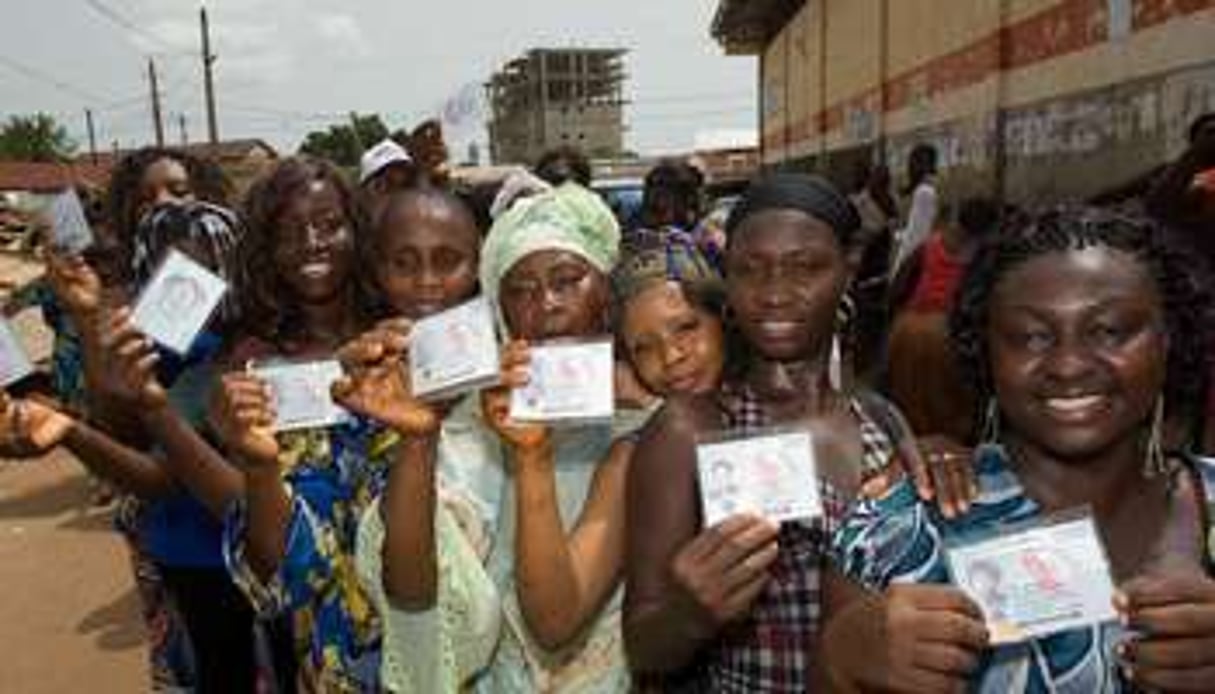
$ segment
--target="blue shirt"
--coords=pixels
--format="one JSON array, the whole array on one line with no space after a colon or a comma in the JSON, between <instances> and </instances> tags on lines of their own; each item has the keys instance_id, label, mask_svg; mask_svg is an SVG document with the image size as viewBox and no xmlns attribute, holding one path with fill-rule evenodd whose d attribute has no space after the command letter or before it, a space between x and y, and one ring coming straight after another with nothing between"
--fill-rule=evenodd
<instances>
[{"instance_id":1,"label":"blue shirt","mask_svg":"<svg viewBox=\"0 0 1215 694\"><path fill-rule=\"evenodd\" d=\"M222 548L223 523L188 491L182 490L168 497L155 500L148 504L140 519L139 530L146 551L159 565L182 568L224 568ZM170 403L186 421L197 428L203 427L210 389L216 377L213 357L222 342L218 337L208 333L200 337L190 354L184 359L162 360L161 381L172 384L169 391Z\"/></svg>"}]
</instances>

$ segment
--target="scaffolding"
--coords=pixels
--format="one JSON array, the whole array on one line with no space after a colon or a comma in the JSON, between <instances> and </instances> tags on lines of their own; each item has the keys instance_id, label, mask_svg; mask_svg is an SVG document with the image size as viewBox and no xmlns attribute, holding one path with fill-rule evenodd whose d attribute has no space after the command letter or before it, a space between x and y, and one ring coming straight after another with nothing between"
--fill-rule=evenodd
<instances>
[{"instance_id":1,"label":"scaffolding","mask_svg":"<svg viewBox=\"0 0 1215 694\"><path fill-rule=\"evenodd\" d=\"M593 156L617 156L623 148L623 86L625 77L623 49L534 49L506 64L486 85L488 101L491 107L490 138L492 155L495 163L532 163L545 151L563 145L576 147Z\"/></svg>"}]
</instances>

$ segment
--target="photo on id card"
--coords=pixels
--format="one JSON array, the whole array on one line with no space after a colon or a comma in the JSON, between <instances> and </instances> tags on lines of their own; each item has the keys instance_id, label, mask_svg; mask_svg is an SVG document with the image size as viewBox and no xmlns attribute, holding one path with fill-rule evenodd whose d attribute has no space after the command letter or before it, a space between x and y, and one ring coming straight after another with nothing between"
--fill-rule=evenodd
<instances>
[{"instance_id":1,"label":"photo on id card","mask_svg":"<svg viewBox=\"0 0 1215 694\"><path fill-rule=\"evenodd\" d=\"M993 645L1010 644L1109 621L1116 617L1111 602L1114 590L1107 558L1091 514L1083 508L1014 528L990 538L946 548L946 557L954 583L978 604L983 612Z\"/></svg>"},{"instance_id":2,"label":"photo on id card","mask_svg":"<svg viewBox=\"0 0 1215 694\"><path fill-rule=\"evenodd\" d=\"M539 344L531 346L531 360L528 385L511 392L510 417L514 421L546 423L552 425L570 425L592 422L610 421L614 413L614 365L611 339L588 341L564 341Z\"/></svg>"},{"instance_id":3,"label":"photo on id card","mask_svg":"<svg viewBox=\"0 0 1215 694\"><path fill-rule=\"evenodd\" d=\"M35 368L33 363L25 349L13 324L6 319L0 318L0 387L6 387L20 381L34 372Z\"/></svg>"},{"instance_id":4,"label":"photo on id card","mask_svg":"<svg viewBox=\"0 0 1215 694\"><path fill-rule=\"evenodd\" d=\"M806 431L772 431L753 433L745 437L727 435L701 439L696 448L698 476L705 527L710 527L736 514L745 513L755 514L776 523L794 520L811 520L822 516L822 507L812 435Z\"/></svg>"},{"instance_id":5,"label":"photo on id card","mask_svg":"<svg viewBox=\"0 0 1215 694\"><path fill-rule=\"evenodd\" d=\"M51 245L58 252L70 255L77 255L88 249L93 244L93 235L86 218L82 204L75 190L69 189L55 195L49 206L49 215L52 226Z\"/></svg>"},{"instance_id":6,"label":"photo on id card","mask_svg":"<svg viewBox=\"0 0 1215 694\"><path fill-rule=\"evenodd\" d=\"M342 376L342 369L338 361L331 359L305 362L264 362L251 365L251 371L267 384L271 391L276 418L274 429L276 433L305 429L329 427L346 421L349 417L348 412L333 401L331 395L332 384Z\"/></svg>"},{"instance_id":7,"label":"photo on id card","mask_svg":"<svg viewBox=\"0 0 1215 694\"><path fill-rule=\"evenodd\" d=\"M177 250L171 250L139 297L134 308L133 320L137 328L159 344L180 355L186 355L198 334L202 331L221 302L227 289L227 282Z\"/></svg>"},{"instance_id":8,"label":"photo on id card","mask_svg":"<svg viewBox=\"0 0 1215 694\"><path fill-rule=\"evenodd\" d=\"M481 388L497 384L499 379L499 356L492 309L486 299L479 297L471 301L418 321L410 332L409 362L412 393L421 400L440 400Z\"/></svg>"}]
</instances>

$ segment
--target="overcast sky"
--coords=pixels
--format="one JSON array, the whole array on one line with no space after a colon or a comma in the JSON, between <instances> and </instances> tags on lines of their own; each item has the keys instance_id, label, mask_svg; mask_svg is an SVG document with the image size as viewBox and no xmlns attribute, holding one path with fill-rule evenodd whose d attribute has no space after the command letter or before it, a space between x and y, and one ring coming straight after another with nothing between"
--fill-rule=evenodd
<instances>
[{"instance_id":1,"label":"overcast sky","mask_svg":"<svg viewBox=\"0 0 1215 694\"><path fill-rule=\"evenodd\" d=\"M437 112L469 85L482 83L503 62L535 46L619 46L627 49L627 146L643 152L681 151L723 132L755 130L755 61L748 57L726 57L708 35L715 0L207 0L214 44L221 138L262 137L279 147L293 150L307 131L333 122L352 110L381 113L391 128L414 123ZM5 0L0 30L0 115L43 111L57 115L85 150L84 107L94 108L100 148L117 139L124 147L148 142L153 138L148 97L146 56L155 55L161 74L168 141L179 142L178 114L184 112L191 141L205 136L199 53L198 0ZM450 135L460 149L479 129L474 126Z\"/></svg>"}]
</instances>

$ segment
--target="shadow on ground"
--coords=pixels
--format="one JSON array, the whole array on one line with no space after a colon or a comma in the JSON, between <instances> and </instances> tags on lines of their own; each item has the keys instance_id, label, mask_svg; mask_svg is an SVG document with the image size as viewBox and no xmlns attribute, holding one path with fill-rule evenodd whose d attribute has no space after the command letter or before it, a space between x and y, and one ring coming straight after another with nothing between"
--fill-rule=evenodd
<instances>
[{"instance_id":1,"label":"shadow on ground","mask_svg":"<svg viewBox=\"0 0 1215 694\"><path fill-rule=\"evenodd\" d=\"M95 641L98 647L107 651L116 651L142 647L144 640L144 635L137 618L140 608L137 594L132 588L106 605L100 606L84 617L77 626L77 632L84 635L95 634Z\"/></svg>"},{"instance_id":2,"label":"shadow on ground","mask_svg":"<svg viewBox=\"0 0 1215 694\"><path fill-rule=\"evenodd\" d=\"M40 486L11 497L6 494L0 496L0 519L27 519L53 517L80 508L87 503L87 487L79 478L67 478L46 486Z\"/></svg>"}]
</instances>

